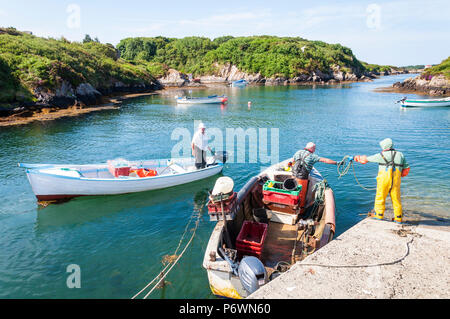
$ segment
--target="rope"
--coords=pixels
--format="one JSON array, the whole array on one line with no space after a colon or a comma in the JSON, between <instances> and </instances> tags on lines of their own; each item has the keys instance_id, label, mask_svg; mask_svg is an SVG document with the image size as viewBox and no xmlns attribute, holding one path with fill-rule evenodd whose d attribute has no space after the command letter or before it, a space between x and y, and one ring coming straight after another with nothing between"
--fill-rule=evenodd
<instances>
[{"instance_id":1,"label":"rope","mask_svg":"<svg viewBox=\"0 0 450 319\"><path fill-rule=\"evenodd\" d=\"M164 273L166 269L170 266L171 263L169 262L163 269L158 276L157 276L143 288L135 295L130 299L134 299L139 295L146 289L157 279L160 277L160 274ZM176 255L181 245L181 243L187 231L187 229L191 222L194 215L195 214L192 214L185 228L185 230L182 236L181 237L177 247L174 253L174 255Z\"/></svg>"},{"instance_id":2,"label":"rope","mask_svg":"<svg viewBox=\"0 0 450 319\"><path fill-rule=\"evenodd\" d=\"M188 247L192 241L194 237L199 223L199 219L197 219L196 223L196 227L195 227L192 235L189 241L181 253L176 260L169 269L161 278L153 288L145 295L143 299L146 299L159 285L162 281L177 263L181 258Z\"/></svg>"},{"instance_id":3,"label":"rope","mask_svg":"<svg viewBox=\"0 0 450 319\"><path fill-rule=\"evenodd\" d=\"M153 287L142 299L146 299L159 285L179 260L182 256L192 241L195 235L196 231L198 227L201 214L199 211L197 218L194 230L192 235L190 239L181 253L176 260L167 264L160 272L156 277L130 299L134 299L138 296L150 286L156 279L161 278ZM186 234L195 214L194 212L190 218L180 239L177 247L173 255L176 256L177 253L180 247L185 235ZM169 270L165 272L167 268L172 265ZM204 205L200 206L203 208ZM165 274L162 276L160 275Z\"/></svg>"},{"instance_id":4,"label":"rope","mask_svg":"<svg viewBox=\"0 0 450 319\"><path fill-rule=\"evenodd\" d=\"M360 187L368 191L376 190L376 187L372 188L368 188L362 185L359 181L356 175L356 173L353 162L351 159L347 164L347 159L349 156L347 155L343 157L342 161L338 162L337 166L338 178L342 178L341 177L346 175L348 172L351 166L355 180Z\"/></svg>"},{"instance_id":5,"label":"rope","mask_svg":"<svg viewBox=\"0 0 450 319\"><path fill-rule=\"evenodd\" d=\"M412 236L411 240L406 243L406 252L403 257L397 259L393 261L375 264L357 265L331 265L317 264L299 263L296 265L303 266L313 266L329 268L364 268L382 266L392 265L398 263L402 261L408 256L410 252L410 248L409 245L413 242L414 238Z\"/></svg>"}]
</instances>

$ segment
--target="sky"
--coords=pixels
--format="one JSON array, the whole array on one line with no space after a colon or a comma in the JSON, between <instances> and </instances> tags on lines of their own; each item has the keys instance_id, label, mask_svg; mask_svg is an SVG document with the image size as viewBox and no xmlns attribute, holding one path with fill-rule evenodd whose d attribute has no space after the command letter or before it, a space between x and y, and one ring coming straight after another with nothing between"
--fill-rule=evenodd
<instances>
[{"instance_id":1,"label":"sky","mask_svg":"<svg viewBox=\"0 0 450 319\"><path fill-rule=\"evenodd\" d=\"M23 31L31 31L38 36L59 38L63 36L72 41L81 41L87 33L93 38L97 37L103 43L111 43L115 45L123 38L142 36L162 36L180 38L187 36L204 36L212 39L224 35L240 36L267 35L300 37L312 40L319 40L329 43L339 43L350 48L359 60L376 64L401 66L421 64L437 64L450 55L450 0L419 0L368 1L360 0L336 1L270 0L210 1L197 0L183 1L173 0L167 1L139 0L129 1L42 0L38 1L8 0L0 0L0 26L5 27L11 26Z\"/></svg>"}]
</instances>

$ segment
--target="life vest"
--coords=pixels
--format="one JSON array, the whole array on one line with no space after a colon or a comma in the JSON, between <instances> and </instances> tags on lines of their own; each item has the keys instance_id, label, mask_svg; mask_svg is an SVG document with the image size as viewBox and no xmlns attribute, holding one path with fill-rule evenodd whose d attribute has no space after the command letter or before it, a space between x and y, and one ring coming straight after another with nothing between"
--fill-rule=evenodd
<instances>
[{"instance_id":1,"label":"life vest","mask_svg":"<svg viewBox=\"0 0 450 319\"><path fill-rule=\"evenodd\" d=\"M150 177L155 176L157 175L157 171L155 170L144 168L139 168L141 169L137 169L131 170L131 172L135 172L137 176L142 177Z\"/></svg>"}]
</instances>

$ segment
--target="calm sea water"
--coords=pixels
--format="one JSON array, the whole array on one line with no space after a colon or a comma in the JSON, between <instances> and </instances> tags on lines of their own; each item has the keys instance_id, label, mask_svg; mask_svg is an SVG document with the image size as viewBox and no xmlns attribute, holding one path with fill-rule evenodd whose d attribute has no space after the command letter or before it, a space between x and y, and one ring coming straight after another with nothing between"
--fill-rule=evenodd
<instances>
[{"instance_id":1,"label":"calm sea water","mask_svg":"<svg viewBox=\"0 0 450 319\"><path fill-rule=\"evenodd\" d=\"M127 195L80 198L61 204L39 209L24 171L16 166L17 162L44 163L95 163L119 157L131 159L170 157L172 147L178 142L170 138L175 128L186 128L193 132L194 120L201 120L209 127L219 128L225 133L225 128L279 128L279 148L280 160L290 156L309 141L315 141L319 155L337 160L345 155L372 154L379 152L379 141L390 136L399 150L403 152L411 166L411 173L402 181L402 197L405 210L449 218L450 187L447 182L450 170L450 108L428 108L402 109L394 102L401 98L401 94L372 92L374 88L388 86L409 76L402 75L379 78L373 82L330 87L312 86L224 88L193 90L192 95L228 94L230 103L225 107L214 105L196 105L178 108L169 94L138 98L127 101L121 109L89 114L81 117L0 129L0 298L130 298L156 276L162 267L161 259L175 251L190 216L202 208L216 177L171 189ZM183 257L168 276L169 285L152 293L151 298L213 298L209 289L206 273L201 267L204 251L214 225L203 211L195 238ZM337 204L337 234L342 233L362 219L361 215L371 209L375 193L358 188L351 173L338 180L335 166L318 163L317 167L333 187ZM234 178L237 190L262 167L262 163L229 163L223 173ZM376 164L356 165L359 182L369 187L375 186ZM81 289L69 289L66 285L68 264L78 264L81 269ZM248 108L247 101L252 101L252 108Z\"/></svg>"}]
</instances>

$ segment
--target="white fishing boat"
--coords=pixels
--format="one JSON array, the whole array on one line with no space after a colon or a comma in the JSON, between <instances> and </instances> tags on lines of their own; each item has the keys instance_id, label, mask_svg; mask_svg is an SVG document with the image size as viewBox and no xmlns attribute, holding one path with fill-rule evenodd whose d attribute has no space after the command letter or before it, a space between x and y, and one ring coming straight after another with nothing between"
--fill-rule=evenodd
<instances>
[{"instance_id":1,"label":"white fishing boat","mask_svg":"<svg viewBox=\"0 0 450 319\"><path fill-rule=\"evenodd\" d=\"M231 82L231 86L234 87L244 87L248 85L248 82L244 79L240 79L242 80L239 80Z\"/></svg>"},{"instance_id":2,"label":"white fishing boat","mask_svg":"<svg viewBox=\"0 0 450 319\"><path fill-rule=\"evenodd\" d=\"M400 103L402 107L423 107L436 106L434 107L450 106L450 97L435 99L407 99L405 96L404 98L396 102Z\"/></svg>"},{"instance_id":3,"label":"white fishing boat","mask_svg":"<svg viewBox=\"0 0 450 319\"><path fill-rule=\"evenodd\" d=\"M18 163L19 167L26 168L26 173L34 193L39 201L49 201L89 195L107 195L139 192L160 189L187 183L210 177L221 172L223 168L223 163L218 162L219 156L207 157L207 166L202 169L196 169L193 158L162 159L138 161L128 161L124 164L116 165L117 161L107 161L109 163L80 165L42 164L30 164ZM219 160L226 162L225 156Z\"/></svg>"},{"instance_id":4,"label":"white fishing boat","mask_svg":"<svg viewBox=\"0 0 450 319\"><path fill-rule=\"evenodd\" d=\"M228 100L227 96L223 95L221 96L215 95L211 95L213 96L203 97L189 97L183 96L185 97L177 97L176 100L178 104L222 104L227 102Z\"/></svg>"},{"instance_id":5,"label":"white fishing boat","mask_svg":"<svg viewBox=\"0 0 450 319\"><path fill-rule=\"evenodd\" d=\"M285 203L296 197L300 202L297 191L272 190L272 185L294 183L294 190L302 190L293 178L291 172L287 170L289 159L270 167L252 178L238 192L230 191L230 183L221 178L217 180L216 185L211 193L208 209L210 220L217 221L206 248L202 265L206 269L211 291L216 296L239 299L247 297L260 287L278 276L296 262L303 259L332 240L335 232L335 209L334 194L318 171L314 168L308 177L309 183L306 195L305 209L301 210L298 206L279 204L278 200ZM226 188L227 194L217 193ZM220 196L219 202L213 202Z\"/></svg>"}]
</instances>

